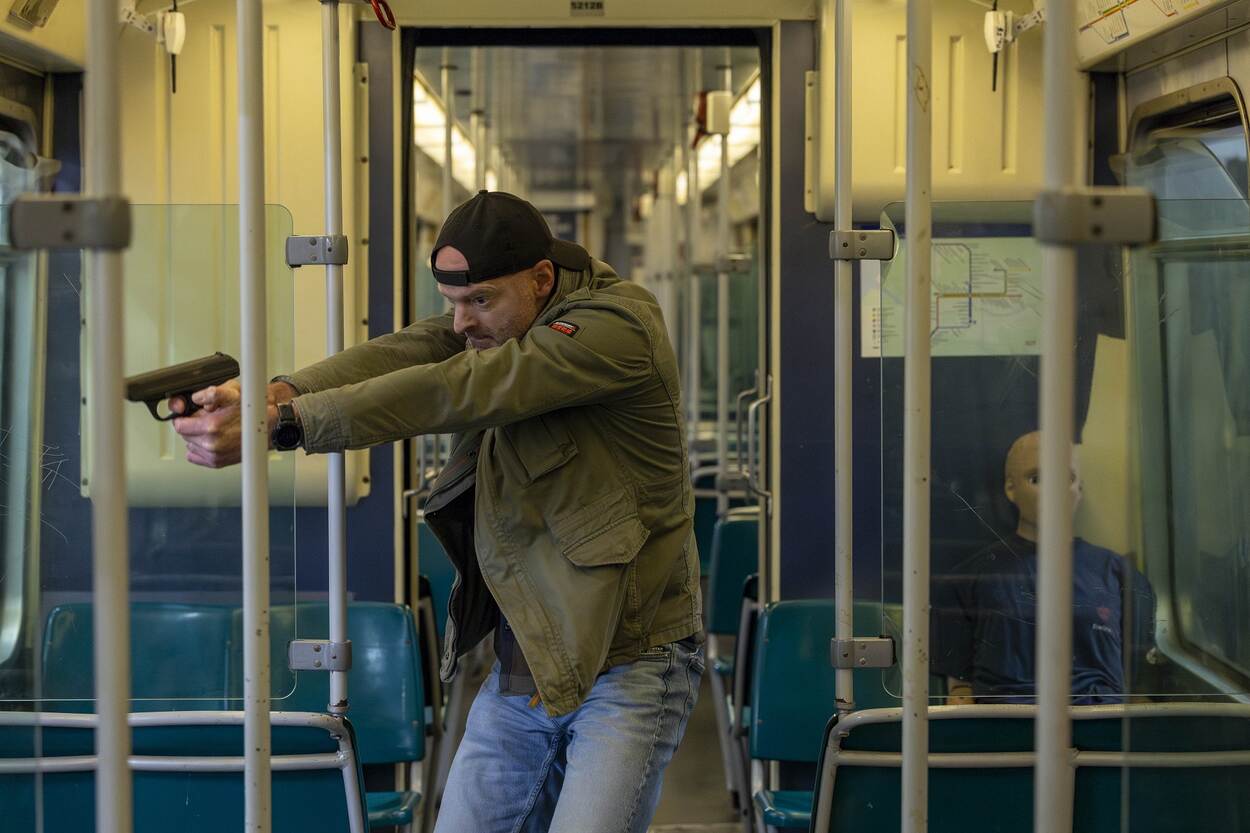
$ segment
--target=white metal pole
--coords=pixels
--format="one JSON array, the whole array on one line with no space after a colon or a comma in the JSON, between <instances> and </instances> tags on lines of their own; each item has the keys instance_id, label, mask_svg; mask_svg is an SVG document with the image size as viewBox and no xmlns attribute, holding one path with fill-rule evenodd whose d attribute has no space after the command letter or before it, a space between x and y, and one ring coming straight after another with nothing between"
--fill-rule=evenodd
<instances>
[{"instance_id":1,"label":"white metal pole","mask_svg":"<svg viewBox=\"0 0 1250 833\"><path fill-rule=\"evenodd\" d=\"M673 349L680 354L683 325L680 314L682 293L681 276L685 273L682 267L681 242L681 228L683 216L679 202L678 183L684 168L684 132L685 124L681 103L684 96L684 53L678 53L674 63L674 88L675 96L672 114L672 124L677 143L673 148L673 153L669 167L671 171L670 215L667 221L667 231L669 246L668 280L671 299L670 316L667 320Z\"/></svg>"},{"instance_id":2,"label":"white metal pole","mask_svg":"<svg viewBox=\"0 0 1250 833\"><path fill-rule=\"evenodd\" d=\"M325 235L342 235L342 176L340 42L337 0L329 0L321 5L322 27L325 224ZM329 641L341 644L347 641L347 579L345 481L345 455L341 452L329 455L327 480ZM326 355L333 355L343 350L343 266L326 265ZM330 701L327 707L331 713L344 714L348 708L347 671L332 671L330 679Z\"/></svg>"},{"instance_id":3,"label":"white metal pole","mask_svg":"<svg viewBox=\"0 0 1250 833\"><path fill-rule=\"evenodd\" d=\"M701 278L695 268L700 230L701 193L698 172L698 153L689 146L693 135L685 135L683 143L687 175L687 258L690 286L690 300L688 312L688 347L689 375L687 384L689 421L689 445L691 456L698 467L696 449L701 412L701 327L702 321ZM692 66L690 91L695 94L701 86L701 52L694 50L691 62ZM693 113L689 112L688 119L693 122Z\"/></svg>"},{"instance_id":4,"label":"white metal pole","mask_svg":"<svg viewBox=\"0 0 1250 833\"><path fill-rule=\"evenodd\" d=\"M453 75L456 68L451 62L451 49L445 46L442 51L441 74L441 92L444 108L444 164L442 170L442 215L445 223L455 205L453 191L454 187L453 168L453 134L455 119L455 96ZM443 435L436 435L431 438L433 445L433 467L436 472L440 469L446 456L450 456L450 450L444 448L445 439Z\"/></svg>"},{"instance_id":5,"label":"white metal pole","mask_svg":"<svg viewBox=\"0 0 1250 833\"><path fill-rule=\"evenodd\" d=\"M661 225L659 232L663 246L657 278L662 289L662 310L671 344L676 348L679 336L677 276L679 238L677 225L678 211L676 190L678 167L675 158L671 164L667 164L661 169L656 208Z\"/></svg>"},{"instance_id":6,"label":"white metal pole","mask_svg":"<svg viewBox=\"0 0 1250 833\"><path fill-rule=\"evenodd\" d=\"M131 774L128 762L131 743L127 719L130 691L128 516L126 492L123 399L123 274L121 253L93 249L88 256L92 284L90 294L92 398L92 428L90 490L92 503L95 695L98 724L96 740L98 756L96 826L101 833L130 833L133 821ZM118 196L120 189L119 78L117 52L118 0L91 0L87 8L88 49L85 85L86 125L86 193L94 197Z\"/></svg>"},{"instance_id":7,"label":"white metal pole","mask_svg":"<svg viewBox=\"0 0 1250 833\"><path fill-rule=\"evenodd\" d=\"M1066 833L1072 829L1072 797L1069 715L1072 655L1072 508L1069 482L1073 436L1076 250L1072 247L1043 245L1042 266L1047 286L1044 303L1040 384L1041 434L1039 460L1040 491L1039 518L1037 657L1038 718L1036 724L1035 829L1047 833ZM1069 3L1050 3L1044 37L1044 108L1048 115L1044 146L1044 188L1053 192L1077 185L1076 111L1079 105L1075 15Z\"/></svg>"},{"instance_id":8,"label":"white metal pole","mask_svg":"<svg viewBox=\"0 0 1250 833\"><path fill-rule=\"evenodd\" d=\"M471 76L473 103L470 120L470 130L475 151L475 185L478 190L486 190L486 147L485 138L484 97L482 88L485 82L484 63L484 53L482 47L474 48L472 55Z\"/></svg>"},{"instance_id":9,"label":"white metal pole","mask_svg":"<svg viewBox=\"0 0 1250 833\"><path fill-rule=\"evenodd\" d=\"M728 136L723 134L720 138L721 146L720 175L718 186L717 231L717 444L719 489L717 499L718 516L726 514L729 504L728 485L729 465L730 359L730 277L729 273L730 233L729 205L730 195L730 176ZM721 66L723 88L733 95L731 52L726 47ZM737 454L741 457L744 451L737 448Z\"/></svg>"},{"instance_id":10,"label":"white metal pole","mask_svg":"<svg viewBox=\"0 0 1250 833\"><path fill-rule=\"evenodd\" d=\"M266 383L266 309L263 116L262 5L254 0L237 0L240 300L242 324L242 393L243 567L245 742L245 828L248 833L267 833L271 828L271 793L268 492L267 465L268 433Z\"/></svg>"},{"instance_id":11,"label":"white metal pole","mask_svg":"<svg viewBox=\"0 0 1250 833\"><path fill-rule=\"evenodd\" d=\"M834 453L835 457L835 635L838 640L853 639L853 578L852 537L853 530L852 451L853 270L851 261L838 260L834 268L835 348L834 390L835 399ZM824 0L822 11L821 66L826 70L836 64L835 167L835 227L840 231L850 231L853 226L852 199L852 115L851 111L852 79L851 3L847 0ZM836 670L837 707L841 715L854 709L853 671L847 668ZM834 32L828 31L832 21Z\"/></svg>"},{"instance_id":12,"label":"white metal pole","mask_svg":"<svg viewBox=\"0 0 1250 833\"><path fill-rule=\"evenodd\" d=\"M907 10L908 83L905 228L909 239L905 336L903 601L904 606L902 828L909 833L927 832L928 776L928 718L930 551L930 425L931 403L930 309L932 211L931 206L931 116L932 12L930 0L909 0Z\"/></svg>"},{"instance_id":13,"label":"white metal pole","mask_svg":"<svg viewBox=\"0 0 1250 833\"><path fill-rule=\"evenodd\" d=\"M445 113L444 136L444 163L442 171L442 211L444 222L454 208L452 167L453 161L453 129L455 118L455 107L453 81L453 72L455 68L451 63L451 49L445 47L442 54L441 75L441 92Z\"/></svg>"}]
</instances>

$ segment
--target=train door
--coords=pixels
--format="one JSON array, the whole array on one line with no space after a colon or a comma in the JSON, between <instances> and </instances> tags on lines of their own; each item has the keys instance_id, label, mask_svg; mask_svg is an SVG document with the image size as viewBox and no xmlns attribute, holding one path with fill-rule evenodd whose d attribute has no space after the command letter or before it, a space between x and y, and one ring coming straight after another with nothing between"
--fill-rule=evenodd
<instances>
[{"instance_id":1,"label":"train door","mask_svg":"<svg viewBox=\"0 0 1250 833\"><path fill-rule=\"evenodd\" d=\"M444 216L479 189L511 191L536 204L556 237L578 241L623 278L643 284L658 299L680 370L684 431L691 465L695 534L705 577L711 565L715 526L732 515L749 517L753 528L766 529L763 464L767 458L768 240L766 198L770 170L765 142L769 31L752 29L622 30L427 29L405 33L403 60L405 130L405 323L445 311L428 260ZM406 586L410 602L431 614L421 620L441 638L456 571L422 517L431 486L459 438L426 437L407 442L405 452ZM490 648L484 644L462 664L463 671L444 695L444 732L437 770L445 774L467 706L489 664ZM759 564L759 533L748 540L752 564Z\"/></svg>"}]
</instances>

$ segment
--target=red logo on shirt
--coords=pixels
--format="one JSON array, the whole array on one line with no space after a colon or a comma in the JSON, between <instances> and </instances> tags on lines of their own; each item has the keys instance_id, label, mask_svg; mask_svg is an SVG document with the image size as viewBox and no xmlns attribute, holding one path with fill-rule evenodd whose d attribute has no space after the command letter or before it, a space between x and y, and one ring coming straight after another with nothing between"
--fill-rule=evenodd
<instances>
[{"instance_id":1,"label":"red logo on shirt","mask_svg":"<svg viewBox=\"0 0 1250 833\"><path fill-rule=\"evenodd\" d=\"M557 321L550 324L550 328L558 332L571 337L575 335L580 329L578 325L563 321Z\"/></svg>"},{"instance_id":2,"label":"red logo on shirt","mask_svg":"<svg viewBox=\"0 0 1250 833\"><path fill-rule=\"evenodd\" d=\"M1104 606L1097 607L1097 612L1103 622L1108 622L1111 616L1111 612L1109 608Z\"/></svg>"}]
</instances>

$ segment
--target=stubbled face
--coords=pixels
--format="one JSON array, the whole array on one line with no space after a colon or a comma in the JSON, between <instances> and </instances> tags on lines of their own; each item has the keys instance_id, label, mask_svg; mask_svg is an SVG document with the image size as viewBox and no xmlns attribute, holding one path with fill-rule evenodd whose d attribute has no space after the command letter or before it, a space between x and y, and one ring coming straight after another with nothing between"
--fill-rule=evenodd
<instances>
[{"instance_id":1,"label":"stubbled face","mask_svg":"<svg viewBox=\"0 0 1250 833\"><path fill-rule=\"evenodd\" d=\"M1039 462L1040 432L1033 432L1018 438L1009 451L1005 467L1005 495L1018 508L1019 518L1017 533L1026 539L1035 540L1039 514L1040 494ZM1076 458L1073 452L1070 465L1070 492L1073 511L1078 507L1082 496L1082 485Z\"/></svg>"},{"instance_id":2,"label":"stubbled face","mask_svg":"<svg viewBox=\"0 0 1250 833\"><path fill-rule=\"evenodd\" d=\"M527 270L462 287L439 284L437 289L452 305L454 332L465 337L468 347L479 350L499 346L513 338L519 338L531 327L551 293L554 283L554 267L550 260L543 260ZM440 270L455 271L468 270L468 264L463 254L452 247L443 247L436 256L435 265Z\"/></svg>"}]
</instances>

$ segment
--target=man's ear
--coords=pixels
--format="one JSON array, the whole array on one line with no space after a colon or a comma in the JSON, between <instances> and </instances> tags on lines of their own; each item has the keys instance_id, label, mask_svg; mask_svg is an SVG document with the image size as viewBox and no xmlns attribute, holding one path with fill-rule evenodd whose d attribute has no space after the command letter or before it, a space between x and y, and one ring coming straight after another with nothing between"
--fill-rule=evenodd
<instances>
[{"instance_id":1,"label":"man's ear","mask_svg":"<svg viewBox=\"0 0 1250 833\"><path fill-rule=\"evenodd\" d=\"M1005 479L1004 488L1004 493L1007 498L1012 504L1016 504L1015 493L1015 486L1014 479L1009 476Z\"/></svg>"},{"instance_id":2,"label":"man's ear","mask_svg":"<svg viewBox=\"0 0 1250 833\"><path fill-rule=\"evenodd\" d=\"M544 299L550 295L554 287L555 279L555 267L551 260L543 259L533 266L533 272L537 297Z\"/></svg>"}]
</instances>

